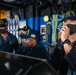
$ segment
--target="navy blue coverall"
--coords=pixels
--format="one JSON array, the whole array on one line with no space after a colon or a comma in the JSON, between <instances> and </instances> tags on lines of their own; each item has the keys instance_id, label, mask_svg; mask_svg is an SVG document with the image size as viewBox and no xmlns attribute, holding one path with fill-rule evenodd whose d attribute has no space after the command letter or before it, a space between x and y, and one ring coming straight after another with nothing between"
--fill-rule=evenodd
<instances>
[{"instance_id":1,"label":"navy blue coverall","mask_svg":"<svg viewBox=\"0 0 76 75\"><path fill-rule=\"evenodd\" d=\"M31 48L26 48L26 49L22 47L22 44L20 44L17 50L17 53L20 54L30 56L38 58L42 58L45 59L50 60L49 54L48 53L46 49L41 43L37 43L36 46L30 49Z\"/></svg>"},{"instance_id":2,"label":"navy blue coverall","mask_svg":"<svg viewBox=\"0 0 76 75\"><path fill-rule=\"evenodd\" d=\"M64 58L66 59L74 71L76 71L76 42L74 42L72 46L72 48L70 52L66 55L65 56Z\"/></svg>"},{"instance_id":3,"label":"navy blue coverall","mask_svg":"<svg viewBox=\"0 0 76 75\"><path fill-rule=\"evenodd\" d=\"M54 52L51 59L51 63L54 68L58 71L59 69L59 75L67 75L67 72L69 67L73 69L75 72L76 70L76 42L73 43L71 51L66 55L64 51L64 48L63 48L61 40L59 39L57 42L57 44L55 48Z\"/></svg>"},{"instance_id":4,"label":"navy blue coverall","mask_svg":"<svg viewBox=\"0 0 76 75\"><path fill-rule=\"evenodd\" d=\"M4 39L0 34L0 51L2 51L11 52L11 53L17 49L18 45L18 41L15 35L12 34L8 32L8 36L7 36L5 41Z\"/></svg>"}]
</instances>

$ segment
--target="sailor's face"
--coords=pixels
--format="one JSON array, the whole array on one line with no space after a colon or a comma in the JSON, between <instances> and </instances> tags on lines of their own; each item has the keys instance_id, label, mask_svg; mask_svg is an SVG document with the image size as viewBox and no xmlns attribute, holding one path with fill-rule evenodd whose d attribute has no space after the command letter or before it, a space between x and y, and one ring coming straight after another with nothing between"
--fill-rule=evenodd
<instances>
[{"instance_id":1,"label":"sailor's face","mask_svg":"<svg viewBox=\"0 0 76 75\"><path fill-rule=\"evenodd\" d=\"M25 43L26 43L28 47L33 47L34 41L33 43L34 39L32 38L27 38L26 40L25 38Z\"/></svg>"}]
</instances>

